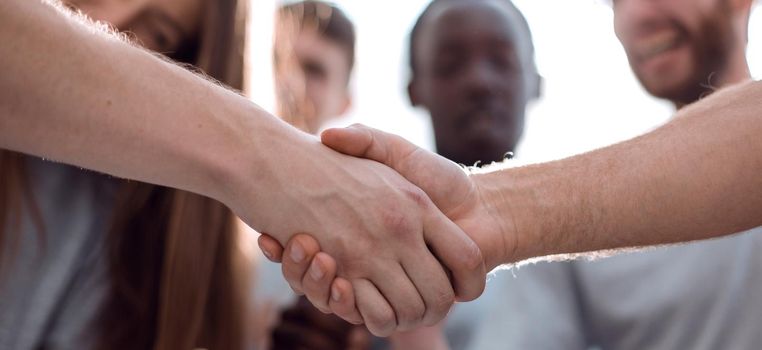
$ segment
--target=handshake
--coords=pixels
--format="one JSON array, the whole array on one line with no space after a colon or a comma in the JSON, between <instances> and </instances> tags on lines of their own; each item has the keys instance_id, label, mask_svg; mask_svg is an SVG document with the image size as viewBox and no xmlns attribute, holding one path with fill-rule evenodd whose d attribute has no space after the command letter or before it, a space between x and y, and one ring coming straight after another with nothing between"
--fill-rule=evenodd
<instances>
[{"instance_id":1,"label":"handshake","mask_svg":"<svg viewBox=\"0 0 762 350\"><path fill-rule=\"evenodd\" d=\"M224 203L233 203L235 212L260 216L240 217L263 234L259 246L272 261L283 261L283 274L295 290L303 292L320 311L332 312L352 323L364 323L372 333L381 336L436 323L444 317L454 301L471 301L483 292L486 273L499 265L532 258L673 243L718 237L761 226L762 188L759 176L761 143L757 134L762 125L755 108L740 108L728 114L726 99L742 104L757 100L757 95L747 93L754 83L722 91L680 112L673 122L640 137L571 158L531 166L470 174L452 162L416 147L399 137L361 126L324 131L321 143L306 135L285 140L266 132L264 142L277 143L279 152L268 152L256 162L238 162L245 168L233 170L233 188L241 191L220 196ZM713 116L727 114L740 121L734 124ZM281 156L291 157L285 165Z\"/></svg>"},{"instance_id":2,"label":"handshake","mask_svg":"<svg viewBox=\"0 0 762 350\"><path fill-rule=\"evenodd\" d=\"M486 273L500 264L521 259L516 225L495 206L504 199L498 192L489 191L494 198L487 197L482 179L490 174L470 175L457 164L417 147L400 137L362 126L328 130L322 134L322 143L335 151L335 156L310 164L295 164L292 173L307 177L310 186L286 189L285 198L300 198L295 206L277 211L288 215L280 219L294 228L261 228L260 247L269 259L283 263L283 274L295 291L304 293L317 308L326 313L331 312L354 324L364 323L373 334L380 336L435 324L445 317L454 302L473 300L481 294L485 285ZM308 171L299 165L315 167ZM328 180L320 179L327 173Z\"/></svg>"}]
</instances>

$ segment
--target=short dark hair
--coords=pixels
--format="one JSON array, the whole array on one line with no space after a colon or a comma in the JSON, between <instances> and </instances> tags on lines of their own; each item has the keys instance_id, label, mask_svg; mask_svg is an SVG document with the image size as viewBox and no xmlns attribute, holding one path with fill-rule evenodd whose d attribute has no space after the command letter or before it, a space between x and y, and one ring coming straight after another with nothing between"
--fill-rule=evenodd
<instances>
[{"instance_id":1,"label":"short dark hair","mask_svg":"<svg viewBox=\"0 0 762 350\"><path fill-rule=\"evenodd\" d=\"M279 17L290 16L296 20L300 28L307 26L317 28L320 34L326 38L335 42L344 48L349 64L350 72L354 66L355 60L355 44L356 38L355 29L353 24L343 11L333 4L321 1L308 0L281 6L279 10Z\"/></svg>"},{"instance_id":2,"label":"short dark hair","mask_svg":"<svg viewBox=\"0 0 762 350\"><path fill-rule=\"evenodd\" d=\"M410 33L409 42L409 65L411 74L415 75L416 69L416 56L415 49L422 26L426 19L430 14L436 5L447 2L466 2L466 0L432 0L429 4L419 16L414 25ZM530 54L534 55L534 49L531 31L524 15L515 6L511 0L502 0L509 6L511 10L515 11L518 15L520 23L519 23L526 32L529 37L528 44L529 44Z\"/></svg>"}]
</instances>

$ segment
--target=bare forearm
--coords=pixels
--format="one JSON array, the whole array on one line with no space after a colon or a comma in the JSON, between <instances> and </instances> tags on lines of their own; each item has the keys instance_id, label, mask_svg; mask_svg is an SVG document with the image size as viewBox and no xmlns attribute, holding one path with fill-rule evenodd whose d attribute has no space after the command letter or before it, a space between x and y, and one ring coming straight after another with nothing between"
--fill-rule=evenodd
<instances>
[{"instance_id":1,"label":"bare forearm","mask_svg":"<svg viewBox=\"0 0 762 350\"><path fill-rule=\"evenodd\" d=\"M550 163L501 171L480 176L496 190L490 201L497 203L497 211L512 213L519 244L513 261L530 257L679 242L709 238L739 232L762 224L762 156L762 84L752 83L717 93L695 105L682 110L672 122L642 137L586 154Z\"/></svg>"},{"instance_id":2,"label":"bare forearm","mask_svg":"<svg viewBox=\"0 0 762 350\"><path fill-rule=\"evenodd\" d=\"M249 151L255 146L266 147L262 139L287 129L246 99L131 45L104 31L97 34L93 26L77 18L63 16L51 6L29 0L9 0L2 3L0 34L0 66L4 67L0 81L0 147L40 156L128 178L180 188L219 198L223 182L234 163L258 153Z\"/></svg>"}]
</instances>

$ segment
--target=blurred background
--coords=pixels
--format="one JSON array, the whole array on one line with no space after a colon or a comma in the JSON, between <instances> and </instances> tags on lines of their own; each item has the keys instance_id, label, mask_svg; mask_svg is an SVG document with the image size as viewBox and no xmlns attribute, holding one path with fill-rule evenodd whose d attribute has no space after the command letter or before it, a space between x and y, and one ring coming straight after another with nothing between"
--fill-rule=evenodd
<instances>
[{"instance_id":1,"label":"blurred background","mask_svg":"<svg viewBox=\"0 0 762 350\"><path fill-rule=\"evenodd\" d=\"M674 113L675 107L665 100L653 97L644 90L631 70L622 45L615 36L613 12L609 2L602 0L514 0L513 2L526 18L533 36L537 67L542 78L540 99L530 103L527 111L525 132L516 149L516 164L554 160L587 151L634 137L666 123ZM426 111L411 106L406 89L409 79L409 34L416 20L430 1L424 0L374 2L357 0L340 0L331 2L340 8L356 26L356 59L350 88L353 99L351 106L341 118L330 122L322 128L362 123L399 135L426 149L434 151L434 138L430 119ZM513 340L522 339L517 333L531 333L534 326L546 327L545 315L557 322L555 330L570 329L585 322L563 318L575 312L553 314L560 308L573 310L578 301L563 302L563 295L543 294L545 290L572 290L555 284L567 280L567 265L549 267L542 264L492 276L485 295L476 302L455 308L447 323L446 332L452 349L482 349L507 345L500 335ZM253 100L278 116L273 77L273 49L274 14L277 7L293 1L259 0L253 3L249 31L247 86ZM259 272L261 278L256 293L259 297L284 307L293 301L293 296L281 278L278 266L264 262ZM759 77L762 69L762 44L756 35L762 20L760 12L754 6L750 19L747 53L752 77ZM659 312L648 312L650 303L642 303L632 314L624 313L622 319L601 317L602 323L617 326L636 319L650 323L645 315L661 317ZM565 348L575 348L573 337L585 335L583 331L545 335L541 334L534 339L552 338ZM674 306L669 296L682 295L677 283L662 283L666 301L662 306L668 309ZM518 303L533 304L513 319L505 315L519 314L511 300L523 300L520 288L532 297ZM633 291L631 297L653 298L654 293L624 286ZM625 268L609 272L615 277L632 266L642 266L624 259L620 261ZM645 255L642 259L644 266L649 262L666 261L664 257ZM680 333L666 326L664 339ZM617 280L613 277L596 286L607 287ZM601 310L620 310L602 302ZM542 283L533 284L531 275L539 276ZM599 305L597 299L589 311L593 313ZM602 326L613 339L619 336ZM579 348L587 348L586 341L579 341ZM588 269L588 264L569 269ZM640 276L646 285L653 280ZM675 255L673 251L664 251L665 256ZM647 336L659 339L655 331ZM683 263L692 264L689 256ZM685 331L692 337L696 333Z\"/></svg>"},{"instance_id":2,"label":"blurred background","mask_svg":"<svg viewBox=\"0 0 762 350\"><path fill-rule=\"evenodd\" d=\"M612 8L603 0L514 0L516 5L528 20L534 39L538 69L543 78L542 95L528 110L526 132L517 150L518 158L523 162L551 160L586 151L638 135L663 123L674 113L672 106L645 93L629 68L625 54L614 33ZM351 85L354 101L346 116L329 124L333 126L343 126L358 122L401 135L419 145L431 150L433 145L430 121L423 111L410 107L405 90L409 75L407 60L408 35L416 18L430 1L424 0L372 2L356 0L340 0L332 2L340 7L355 24L357 33L357 61ZM253 3L250 29L249 66L248 78L254 101L274 112L270 49L272 45L272 14L276 6L289 1L259 0ZM750 19L748 54L752 77L759 77L762 69L762 42L753 33L759 32L762 21L760 12L755 8Z\"/></svg>"},{"instance_id":3,"label":"blurred background","mask_svg":"<svg viewBox=\"0 0 762 350\"><path fill-rule=\"evenodd\" d=\"M502 273L489 275L485 292L475 301L456 304L442 323L414 331L396 333L385 339L372 337L365 328L323 313L292 291L284 280L280 265L267 261L255 246L256 233L240 221L236 226L233 212L213 199L159 186L128 181L0 149L0 249L2 280L0 291L0 349L250 349L287 350L454 350L555 349L587 350L760 349L762 316L762 227L720 239L633 251L604 259L557 262L521 262ZM62 3L122 32L147 49L198 69L226 85L246 92L259 105L305 132L315 134L328 127L362 123L399 135L426 149L435 150L452 161L467 164L503 160L507 151L518 151L510 165L558 159L637 136L669 121L676 107L690 104L725 86L762 74L761 15L753 0L513 0L519 11L508 1L441 1L421 15L429 0L384 1L340 0L328 4L314 1L294 3L277 0L67 0ZM414 99L429 111L412 107L408 97L410 34L418 17L426 18L417 24ZM581 211L592 223L609 208ZM731 209L745 202L718 196ZM523 239L520 223L512 231L520 247ZM602 173L596 186L616 186ZM613 6L622 43L615 36ZM627 58L634 62L640 81L632 73ZM533 35L534 51L529 44L527 26ZM3 236L6 223L13 235ZM644 216L655 209L645 204ZM721 144L711 151L728 151ZM635 201L638 195L616 200Z\"/></svg>"}]
</instances>

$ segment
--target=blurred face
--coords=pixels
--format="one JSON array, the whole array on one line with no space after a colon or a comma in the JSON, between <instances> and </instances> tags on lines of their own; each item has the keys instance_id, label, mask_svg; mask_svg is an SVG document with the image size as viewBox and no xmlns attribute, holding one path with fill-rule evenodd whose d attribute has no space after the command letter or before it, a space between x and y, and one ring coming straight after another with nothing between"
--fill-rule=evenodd
<instances>
[{"instance_id":1,"label":"blurred face","mask_svg":"<svg viewBox=\"0 0 762 350\"><path fill-rule=\"evenodd\" d=\"M679 105L688 104L700 98L707 90L706 86L710 85L710 76L714 73L721 73L728 62L732 49L739 44L739 39L734 34L732 16L729 1L725 0L613 0L615 23L615 31L625 50L632 69L646 90L654 96L667 99Z\"/></svg>"},{"instance_id":2,"label":"blurred face","mask_svg":"<svg viewBox=\"0 0 762 350\"><path fill-rule=\"evenodd\" d=\"M138 42L147 49L162 53L170 53L175 51L196 35L200 21L202 0L67 0L66 5L81 11L93 19L111 24L120 31L131 33Z\"/></svg>"},{"instance_id":3,"label":"blurred face","mask_svg":"<svg viewBox=\"0 0 762 350\"><path fill-rule=\"evenodd\" d=\"M281 111L285 118L308 132L315 133L329 120L339 116L345 112L350 102L348 87L348 82L350 74L349 63L345 47L338 43L321 35L316 29L304 28L292 40L293 44L286 48L282 47L276 50L276 65Z\"/></svg>"},{"instance_id":4,"label":"blurred face","mask_svg":"<svg viewBox=\"0 0 762 350\"><path fill-rule=\"evenodd\" d=\"M505 153L514 149L523 131L526 103L537 95L538 76L532 64L528 33L521 27L516 10L508 7L504 1L443 2L432 10L421 25L415 44L415 74L408 89L413 104L423 106L430 112L434 128L438 153L456 162L471 165L478 161L487 162L502 160Z\"/></svg>"}]
</instances>

